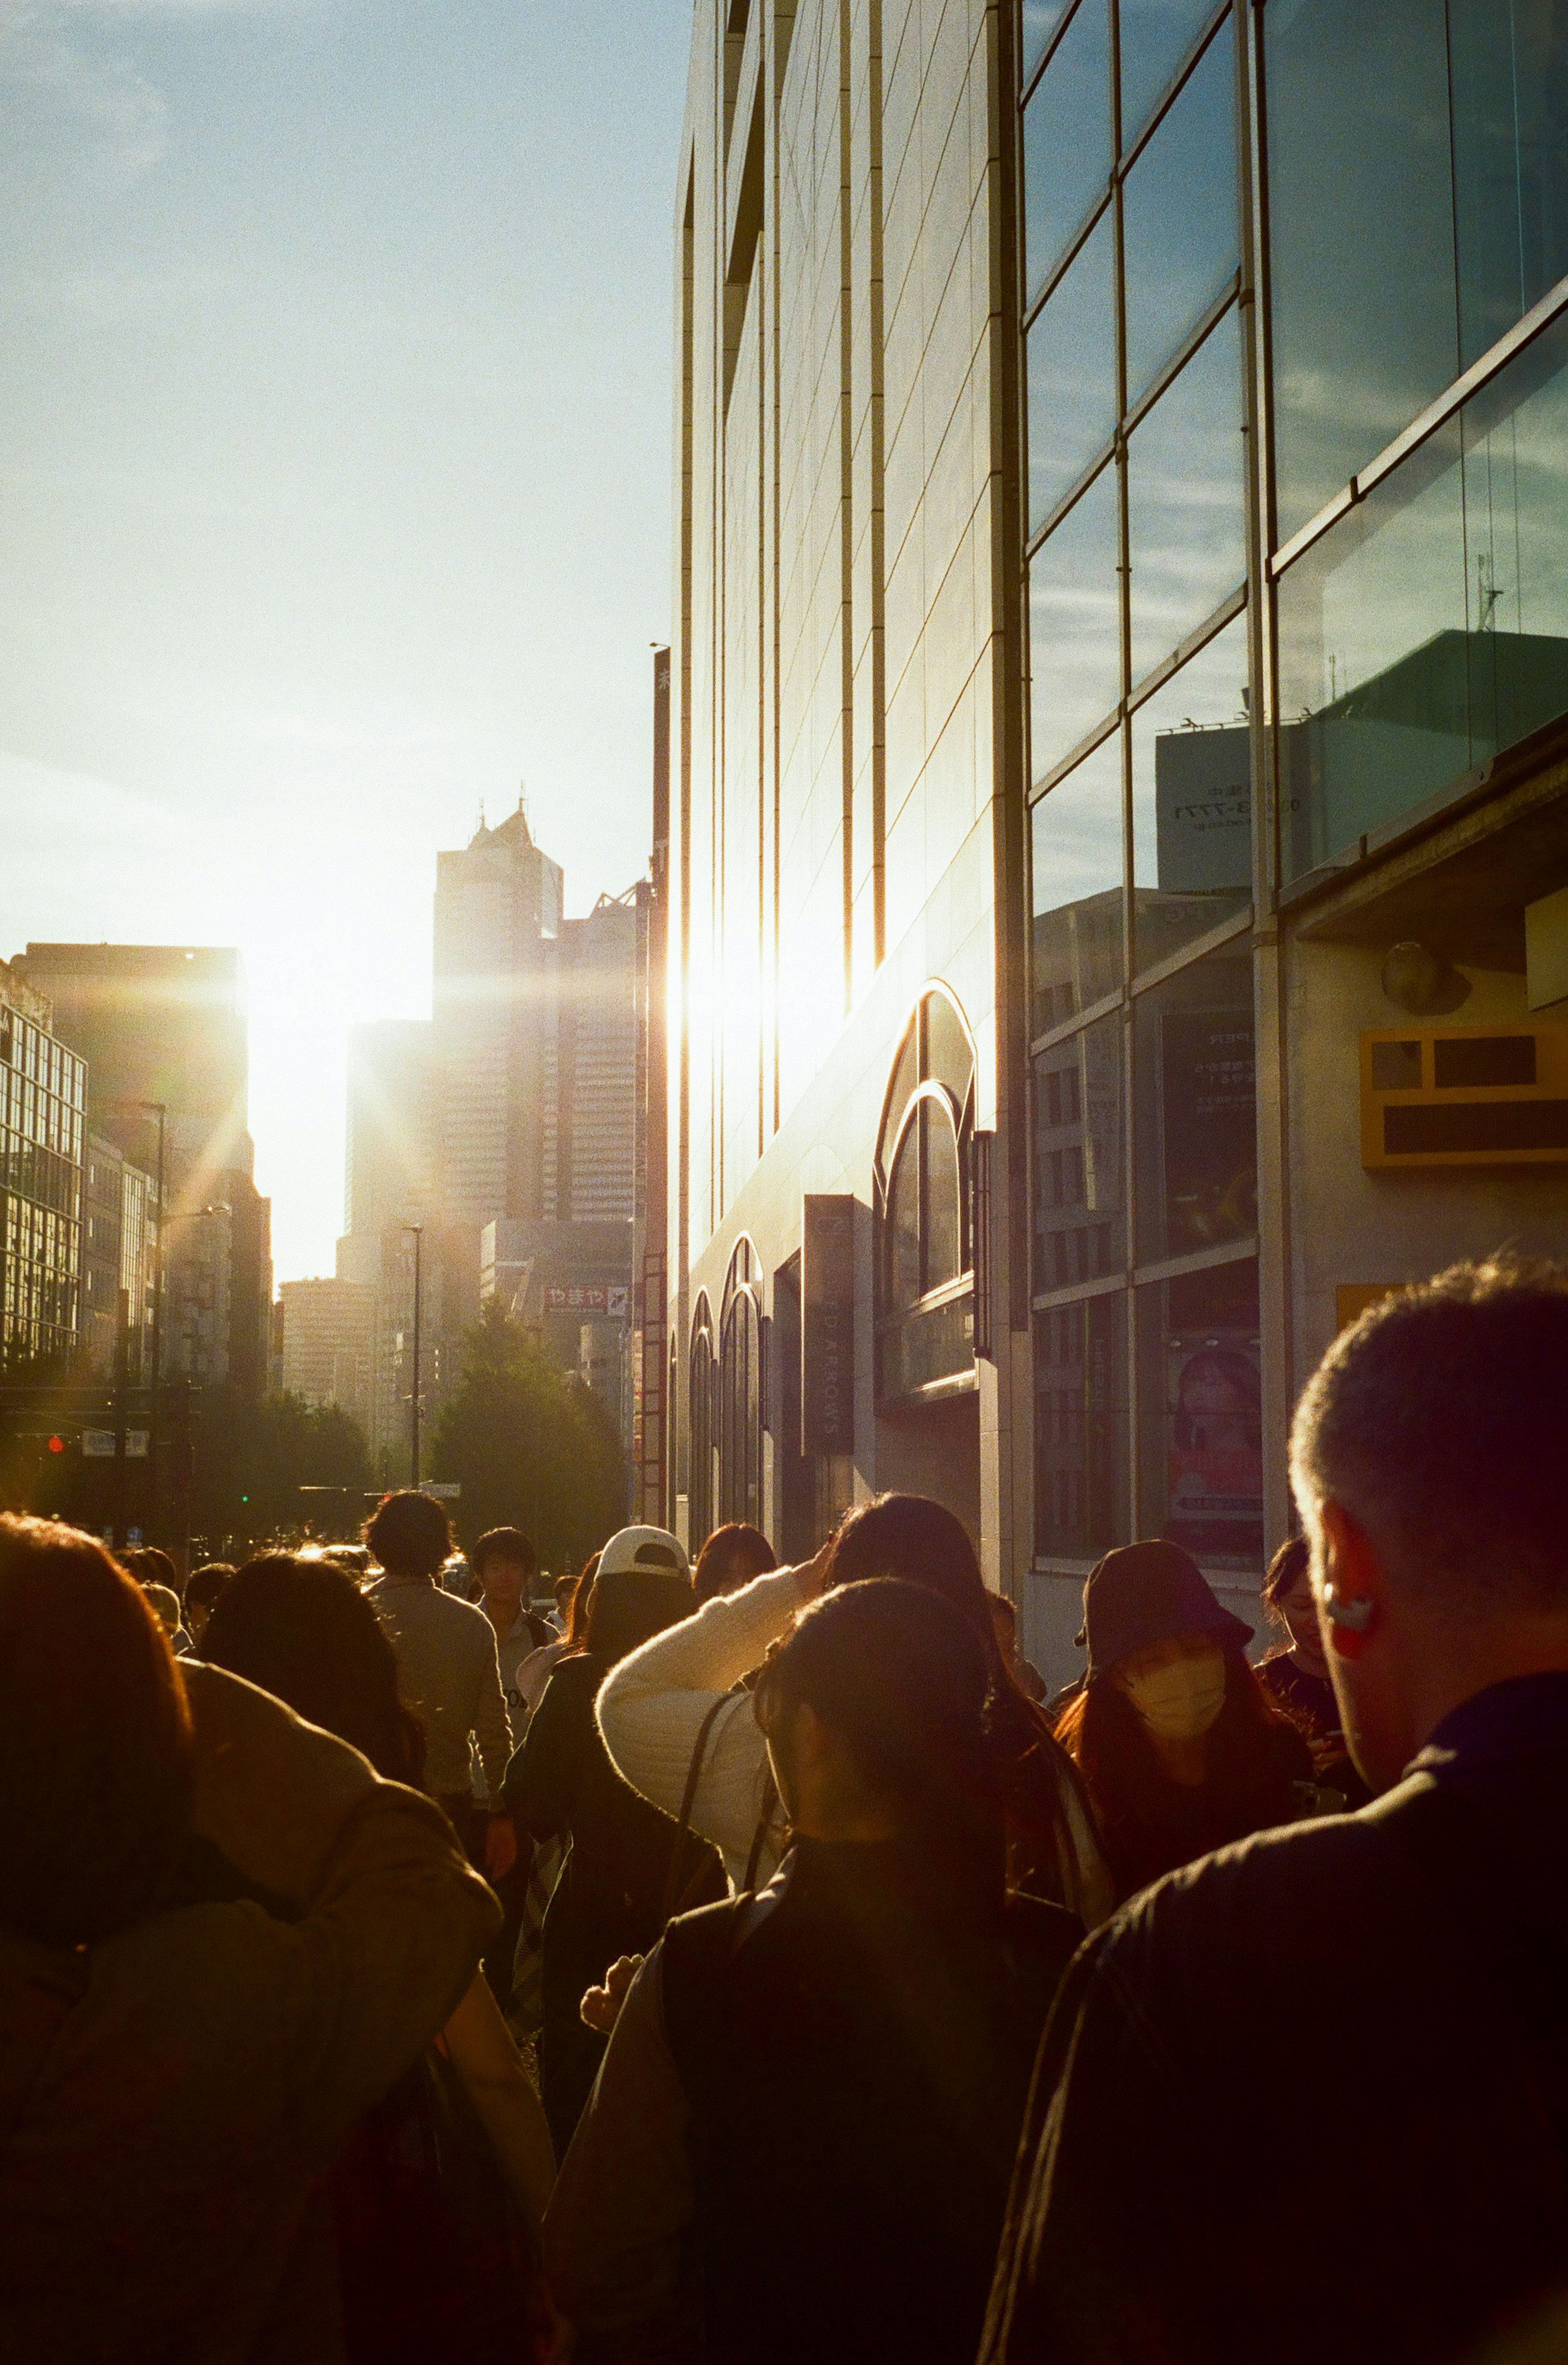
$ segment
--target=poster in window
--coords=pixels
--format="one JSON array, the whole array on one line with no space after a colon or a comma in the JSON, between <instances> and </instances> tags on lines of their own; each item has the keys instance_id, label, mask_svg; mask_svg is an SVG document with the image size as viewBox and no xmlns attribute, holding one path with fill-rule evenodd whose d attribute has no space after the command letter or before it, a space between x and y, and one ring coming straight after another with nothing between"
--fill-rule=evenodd
<instances>
[{"instance_id":1,"label":"poster in window","mask_svg":"<svg viewBox=\"0 0 1568 2365\"><path fill-rule=\"evenodd\" d=\"M1197 1338L1170 1337L1168 1346L1168 1535L1202 1559L1255 1562L1261 1551L1263 1519L1260 1356L1256 1339L1237 1334Z\"/></svg>"}]
</instances>

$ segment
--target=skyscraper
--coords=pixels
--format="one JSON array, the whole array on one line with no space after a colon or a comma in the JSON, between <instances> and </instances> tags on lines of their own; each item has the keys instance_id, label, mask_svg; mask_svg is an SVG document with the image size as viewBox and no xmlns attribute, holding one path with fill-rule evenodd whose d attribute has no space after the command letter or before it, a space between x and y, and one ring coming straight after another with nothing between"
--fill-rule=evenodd
<instances>
[{"instance_id":1,"label":"skyscraper","mask_svg":"<svg viewBox=\"0 0 1568 2365\"><path fill-rule=\"evenodd\" d=\"M88 1063L90 1124L138 1168L155 1177L162 1152L165 1248L162 1375L203 1384L229 1382L252 1394L265 1387L272 1289L269 1202L256 1192L247 1115L247 1040L240 958L230 947L32 943L12 968L52 1003L58 1037Z\"/></svg>"},{"instance_id":2,"label":"skyscraper","mask_svg":"<svg viewBox=\"0 0 1568 2365\"><path fill-rule=\"evenodd\" d=\"M443 1207L448 1218L476 1229L498 1216L529 1219L542 1214L545 1042L546 949L561 930L562 870L534 846L521 801L517 812L494 830L481 826L466 849L439 854L434 917L433 1028L441 1106L440 1155Z\"/></svg>"}]
</instances>

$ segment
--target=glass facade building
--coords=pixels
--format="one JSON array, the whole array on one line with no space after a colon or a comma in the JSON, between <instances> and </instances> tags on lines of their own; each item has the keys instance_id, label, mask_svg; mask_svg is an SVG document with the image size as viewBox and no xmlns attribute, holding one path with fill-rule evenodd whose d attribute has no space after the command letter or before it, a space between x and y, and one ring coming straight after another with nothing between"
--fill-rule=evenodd
<instances>
[{"instance_id":1,"label":"glass facade building","mask_svg":"<svg viewBox=\"0 0 1568 2365\"><path fill-rule=\"evenodd\" d=\"M1504 1242L1561 1254L1568 1044L1568 7L1540 0L944 0L699 3L678 240L679 554L675 631L671 1134L673 1401L670 1514L757 1499L776 1541L793 1547L789 1505L827 1503L794 1402L811 1385L812 1285L801 1201L835 1191L857 1208L856 1426L846 1490L918 1484L969 1519L1042 1667L1070 1675L1082 1576L1103 1551L1142 1533L1182 1540L1242 1609L1291 1519L1284 1452L1293 1401L1337 1327L1370 1295ZM1536 1094L1524 1116L1445 1098L1491 1057L1421 1048L1442 1033L1515 1045L1476 1090ZM756 1304L762 1381L724 1375L725 1317L740 1258ZM1437 1114L1384 1121L1372 1100L1395 1070ZM1375 1146L1441 1138L1425 1167Z\"/></svg>"},{"instance_id":2,"label":"glass facade building","mask_svg":"<svg viewBox=\"0 0 1568 2365\"><path fill-rule=\"evenodd\" d=\"M19 1373L39 1362L62 1361L76 1348L79 1334L82 1261L81 1233L86 1065L52 1035L42 998L25 990L9 999L0 979L0 1362Z\"/></svg>"}]
</instances>

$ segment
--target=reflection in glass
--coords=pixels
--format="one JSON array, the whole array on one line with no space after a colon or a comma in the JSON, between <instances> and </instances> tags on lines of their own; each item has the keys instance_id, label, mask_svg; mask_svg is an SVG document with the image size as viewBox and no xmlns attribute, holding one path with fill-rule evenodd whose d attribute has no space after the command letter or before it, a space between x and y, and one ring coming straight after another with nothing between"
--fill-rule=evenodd
<instances>
[{"instance_id":1,"label":"reflection in glass","mask_svg":"<svg viewBox=\"0 0 1568 2365\"><path fill-rule=\"evenodd\" d=\"M1122 98L1121 131L1124 152L1132 144L1204 26L1215 17L1215 0L1119 0L1119 39ZM1230 59L1229 45L1222 40L1221 46Z\"/></svg>"},{"instance_id":2,"label":"reflection in glass","mask_svg":"<svg viewBox=\"0 0 1568 2365\"><path fill-rule=\"evenodd\" d=\"M1135 682L1165 656L1243 581L1246 570L1241 382L1238 313L1234 306L1134 432L1128 447L1128 484L1132 677Z\"/></svg>"},{"instance_id":3,"label":"reflection in glass","mask_svg":"<svg viewBox=\"0 0 1568 2365\"><path fill-rule=\"evenodd\" d=\"M922 1104L920 1116L925 1160L925 1191L924 1287L929 1292L956 1280L963 1267L958 1145L951 1119L945 1108L928 1098Z\"/></svg>"},{"instance_id":4,"label":"reflection in glass","mask_svg":"<svg viewBox=\"0 0 1568 2365\"><path fill-rule=\"evenodd\" d=\"M1256 1262L1248 1259L1141 1289L1137 1294L1138 1384L1138 1531L1178 1541L1207 1565L1258 1569L1261 1566L1263 1534L1260 1334Z\"/></svg>"},{"instance_id":5,"label":"reflection in glass","mask_svg":"<svg viewBox=\"0 0 1568 2365\"><path fill-rule=\"evenodd\" d=\"M1233 44L1224 33L1211 44L1125 181L1123 204L1128 401L1134 403L1235 274L1239 261Z\"/></svg>"},{"instance_id":6,"label":"reflection in glass","mask_svg":"<svg viewBox=\"0 0 1568 2365\"><path fill-rule=\"evenodd\" d=\"M1121 739L1115 733L1034 806L1031 817L1033 875L1033 1034L1038 1037L1122 986L1124 974L1123 819Z\"/></svg>"},{"instance_id":7,"label":"reflection in glass","mask_svg":"<svg viewBox=\"0 0 1568 2365\"><path fill-rule=\"evenodd\" d=\"M1327 533L1282 578L1279 607L1287 869L1293 876L1353 850L1359 838L1460 784L1472 768L1568 710L1568 490L1562 456L1568 448L1568 321L1546 332Z\"/></svg>"},{"instance_id":8,"label":"reflection in glass","mask_svg":"<svg viewBox=\"0 0 1568 2365\"><path fill-rule=\"evenodd\" d=\"M1036 289L1109 179L1112 162L1107 0L1081 0L1025 111L1024 133L1026 264L1029 288Z\"/></svg>"},{"instance_id":9,"label":"reflection in glass","mask_svg":"<svg viewBox=\"0 0 1568 2365\"><path fill-rule=\"evenodd\" d=\"M922 1292L919 1206L919 1119L905 1134L893 1167L887 1199L888 1276L888 1309L897 1315L907 1311L918 1302Z\"/></svg>"},{"instance_id":10,"label":"reflection in glass","mask_svg":"<svg viewBox=\"0 0 1568 2365\"><path fill-rule=\"evenodd\" d=\"M1088 1561L1129 1539L1126 1296L1113 1292L1036 1316L1036 1544L1040 1556L1060 1554Z\"/></svg>"},{"instance_id":11,"label":"reflection in glass","mask_svg":"<svg viewBox=\"0 0 1568 2365\"><path fill-rule=\"evenodd\" d=\"M1125 1270L1126 1241L1124 1168L1125 1107L1121 1014L1117 1011L1035 1057L1033 1070L1035 1235L1034 1284L1036 1294L1110 1275Z\"/></svg>"},{"instance_id":12,"label":"reflection in glass","mask_svg":"<svg viewBox=\"0 0 1568 2365\"><path fill-rule=\"evenodd\" d=\"M1037 551L1029 569L1032 768L1036 779L1068 755L1116 704L1121 690L1116 469L1109 463Z\"/></svg>"},{"instance_id":13,"label":"reflection in glass","mask_svg":"<svg viewBox=\"0 0 1568 2365\"><path fill-rule=\"evenodd\" d=\"M1257 1222L1253 992L1250 958L1245 952L1210 956L1135 999L1134 1097L1139 1262L1194 1253L1253 1235Z\"/></svg>"},{"instance_id":14,"label":"reflection in glass","mask_svg":"<svg viewBox=\"0 0 1568 2365\"><path fill-rule=\"evenodd\" d=\"M1025 86L1066 14L1071 0L1022 0L1022 81Z\"/></svg>"},{"instance_id":15,"label":"reflection in glass","mask_svg":"<svg viewBox=\"0 0 1568 2365\"><path fill-rule=\"evenodd\" d=\"M1027 340L1029 449L1029 531L1034 532L1109 441L1117 420L1114 218L1108 207L1029 330Z\"/></svg>"},{"instance_id":16,"label":"reflection in glass","mask_svg":"<svg viewBox=\"0 0 1568 2365\"><path fill-rule=\"evenodd\" d=\"M1380 450L1457 374L1457 339L1445 0L1304 0L1294 10L1273 9L1263 26L1267 67L1277 499L1280 540L1287 539Z\"/></svg>"},{"instance_id":17,"label":"reflection in glass","mask_svg":"<svg viewBox=\"0 0 1568 2365\"><path fill-rule=\"evenodd\" d=\"M1136 712L1132 719L1133 830L1135 970L1147 970L1249 905L1251 891L1251 815L1247 616L1239 615Z\"/></svg>"},{"instance_id":18,"label":"reflection in glass","mask_svg":"<svg viewBox=\"0 0 1568 2365\"><path fill-rule=\"evenodd\" d=\"M1467 367L1568 271L1568 10L1530 0L1449 0L1461 365Z\"/></svg>"}]
</instances>

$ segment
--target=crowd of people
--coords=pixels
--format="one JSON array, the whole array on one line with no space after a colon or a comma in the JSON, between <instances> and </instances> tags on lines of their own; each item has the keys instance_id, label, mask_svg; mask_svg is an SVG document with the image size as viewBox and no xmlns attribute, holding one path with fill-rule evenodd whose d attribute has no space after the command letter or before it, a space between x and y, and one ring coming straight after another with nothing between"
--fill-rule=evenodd
<instances>
[{"instance_id":1,"label":"crowd of people","mask_svg":"<svg viewBox=\"0 0 1568 2365\"><path fill-rule=\"evenodd\" d=\"M1274 1648L1225 1606L1184 1548L1154 1537L1107 1552L1085 1581L1080 1675L1051 1700L956 1515L911 1494L857 1504L807 1564L783 1568L755 1528L722 1527L696 1557L660 1528L623 1528L577 1575L551 1581L519 1527L492 1529L459 1565L442 1507L417 1491L386 1496L356 1548L279 1552L192 1572L36 1519L0 1517L0 2353L22 2365L1035 2365L1546 2364L1568 2340L1568 1273L1503 1262L1462 1266L1374 1306L1330 1347L1296 1409L1291 1477L1301 1522L1263 1582Z\"/></svg>"}]
</instances>

